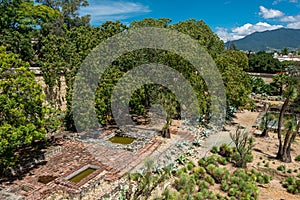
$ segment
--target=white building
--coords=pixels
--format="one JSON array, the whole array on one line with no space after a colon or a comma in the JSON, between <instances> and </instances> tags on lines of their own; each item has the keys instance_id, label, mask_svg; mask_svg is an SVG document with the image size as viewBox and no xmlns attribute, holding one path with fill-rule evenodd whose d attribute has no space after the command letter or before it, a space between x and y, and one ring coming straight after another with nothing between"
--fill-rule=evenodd
<instances>
[{"instance_id":1,"label":"white building","mask_svg":"<svg viewBox=\"0 0 300 200\"><path fill-rule=\"evenodd\" d=\"M284 55L280 54L280 56L278 53L274 53L273 59L274 58L275 58L279 60L280 62L285 61L296 61L300 62L300 57L299 55L295 55L291 53L287 54L289 55Z\"/></svg>"}]
</instances>

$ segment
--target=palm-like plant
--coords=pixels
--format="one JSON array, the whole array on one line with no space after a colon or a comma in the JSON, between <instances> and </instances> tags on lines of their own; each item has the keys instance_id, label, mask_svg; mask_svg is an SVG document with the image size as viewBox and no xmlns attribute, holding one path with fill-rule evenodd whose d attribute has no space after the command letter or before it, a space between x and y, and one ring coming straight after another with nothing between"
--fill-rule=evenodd
<instances>
[{"instance_id":1,"label":"palm-like plant","mask_svg":"<svg viewBox=\"0 0 300 200\"><path fill-rule=\"evenodd\" d=\"M290 102L296 99L297 95L298 97L297 88L294 86L289 86L284 94L285 100L280 111L278 123L277 134L279 142L279 146L276 158L281 160L284 161L288 161L288 159L286 158L284 158L284 150L282 140L282 134L281 136L283 120L285 112Z\"/></svg>"},{"instance_id":2,"label":"palm-like plant","mask_svg":"<svg viewBox=\"0 0 300 200\"><path fill-rule=\"evenodd\" d=\"M274 115L268 112L270 107L271 106L268 106L265 112L266 112L260 124L260 128L263 130L261 134L261 137L269 137L269 134L268 133L270 129L270 126L274 126L275 124L274 118L275 119ZM273 124L271 124L269 123L273 122Z\"/></svg>"}]
</instances>

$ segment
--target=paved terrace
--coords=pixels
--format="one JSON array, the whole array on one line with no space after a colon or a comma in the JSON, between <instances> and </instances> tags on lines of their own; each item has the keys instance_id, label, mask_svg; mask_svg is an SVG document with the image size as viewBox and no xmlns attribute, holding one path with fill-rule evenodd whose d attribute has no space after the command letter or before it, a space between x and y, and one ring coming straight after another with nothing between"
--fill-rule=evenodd
<instances>
[{"instance_id":1,"label":"paved terrace","mask_svg":"<svg viewBox=\"0 0 300 200\"><path fill-rule=\"evenodd\" d=\"M80 198L85 195L88 191L96 187L105 181L113 181L118 179L131 170L141 164L146 157L151 155L162 143L167 144L169 140L158 136L154 136L147 139L142 139L145 141L139 148L134 150L123 148L118 148L112 145L108 145L104 142L79 141L74 139L58 139L58 145L50 148L48 150L40 160L36 160L27 166L30 170L20 167L20 172L23 172L23 176L19 179L0 183L0 189L3 188L2 194L7 196L10 192L12 200L18 197L21 199L43 199L56 192L62 191L74 198ZM71 182L66 179L68 176L88 165L97 166L97 170L92 173L78 183ZM177 132L176 137L186 140L192 141L195 137L187 132ZM38 181L43 176L52 177L53 180L45 184ZM108 137L113 133L108 131L101 136L103 138ZM0 200L3 197L0 190ZM19 175L16 171L16 177Z\"/></svg>"}]
</instances>

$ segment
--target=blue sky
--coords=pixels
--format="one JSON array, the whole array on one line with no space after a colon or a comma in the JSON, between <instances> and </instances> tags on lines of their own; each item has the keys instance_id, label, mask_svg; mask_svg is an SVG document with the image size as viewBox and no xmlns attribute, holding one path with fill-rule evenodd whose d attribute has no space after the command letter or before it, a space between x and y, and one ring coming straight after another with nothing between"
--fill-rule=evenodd
<instances>
[{"instance_id":1,"label":"blue sky","mask_svg":"<svg viewBox=\"0 0 300 200\"><path fill-rule=\"evenodd\" d=\"M171 1L163 0L89 0L90 6L81 9L80 14L90 14L92 18L91 24L98 25L108 20L119 20L126 24L128 24L134 20L140 20L144 18L171 18L173 23L193 18L198 20L203 19L219 37L225 41L239 39L256 31L260 31L271 30L283 27L300 29L300 0L224 0L212 0L208 1L194 0L189 0L181 1L175 0Z\"/></svg>"}]
</instances>

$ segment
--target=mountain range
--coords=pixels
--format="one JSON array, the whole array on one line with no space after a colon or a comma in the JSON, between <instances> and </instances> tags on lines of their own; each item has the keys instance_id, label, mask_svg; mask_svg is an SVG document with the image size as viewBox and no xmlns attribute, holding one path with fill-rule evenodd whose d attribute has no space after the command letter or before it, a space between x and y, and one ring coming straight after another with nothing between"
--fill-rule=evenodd
<instances>
[{"instance_id":1,"label":"mountain range","mask_svg":"<svg viewBox=\"0 0 300 200\"><path fill-rule=\"evenodd\" d=\"M267 51L282 50L283 48L287 48L290 50L298 50L300 47L300 29L293 29L282 28L274 30L259 32L255 32L241 39L232 41L226 42L225 46L228 47L232 46L232 44L234 44L236 49L243 50L249 50L257 52L258 51Z\"/></svg>"}]
</instances>

